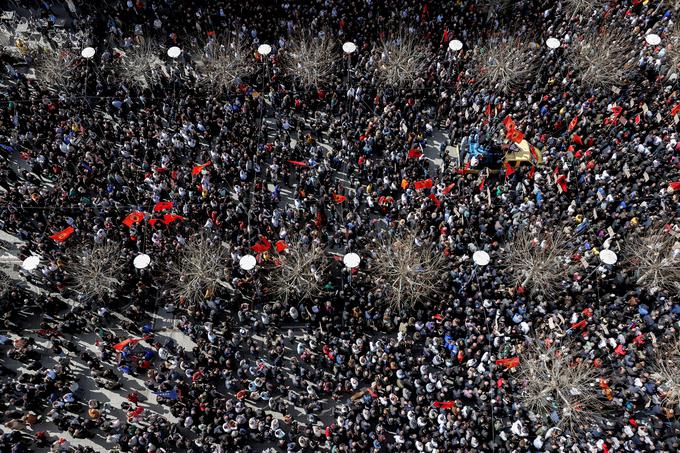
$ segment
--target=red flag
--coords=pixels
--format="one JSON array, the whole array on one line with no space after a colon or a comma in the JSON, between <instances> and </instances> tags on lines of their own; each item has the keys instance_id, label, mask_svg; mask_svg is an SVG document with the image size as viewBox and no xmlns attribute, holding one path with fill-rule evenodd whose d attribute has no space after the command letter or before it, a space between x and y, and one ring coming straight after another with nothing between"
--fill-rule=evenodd
<instances>
[{"instance_id":1,"label":"red flag","mask_svg":"<svg viewBox=\"0 0 680 453\"><path fill-rule=\"evenodd\" d=\"M407 159L417 158L416 159L422 156L423 154L421 151L416 148L413 148L409 151Z\"/></svg>"},{"instance_id":2,"label":"red flag","mask_svg":"<svg viewBox=\"0 0 680 453\"><path fill-rule=\"evenodd\" d=\"M122 342L118 343L113 346L113 349L120 351L122 351L125 347L129 345L133 345L143 340L141 339L143 338L132 338L124 340Z\"/></svg>"},{"instance_id":3,"label":"red flag","mask_svg":"<svg viewBox=\"0 0 680 453\"><path fill-rule=\"evenodd\" d=\"M131 213L126 216L122 223L128 227L132 227L132 225L136 224L144 220L144 213L139 211L136 211Z\"/></svg>"},{"instance_id":4,"label":"red flag","mask_svg":"<svg viewBox=\"0 0 680 453\"><path fill-rule=\"evenodd\" d=\"M138 407L129 413L128 412L128 417L131 418L132 418L136 417L140 415L144 412L144 408L140 406L138 406Z\"/></svg>"},{"instance_id":5,"label":"red flag","mask_svg":"<svg viewBox=\"0 0 680 453\"><path fill-rule=\"evenodd\" d=\"M282 240L280 240L275 243L275 246L278 253L281 253L288 248L288 245Z\"/></svg>"},{"instance_id":6,"label":"red flag","mask_svg":"<svg viewBox=\"0 0 680 453\"><path fill-rule=\"evenodd\" d=\"M431 194L428 195L428 198L433 201L433 202L437 207L438 209L441 205L441 201L439 201L435 195L431 193Z\"/></svg>"},{"instance_id":7,"label":"red flag","mask_svg":"<svg viewBox=\"0 0 680 453\"><path fill-rule=\"evenodd\" d=\"M508 131L506 136L508 140L512 141L513 142L518 143L522 142L523 139L524 141L524 134L520 131L516 129L513 129Z\"/></svg>"},{"instance_id":8,"label":"red flag","mask_svg":"<svg viewBox=\"0 0 680 453\"><path fill-rule=\"evenodd\" d=\"M566 177L567 176L561 175L556 179L556 183L560 188L563 193L565 193L567 192L567 188Z\"/></svg>"},{"instance_id":9,"label":"red flag","mask_svg":"<svg viewBox=\"0 0 680 453\"><path fill-rule=\"evenodd\" d=\"M505 162L504 164L505 168L505 174L506 178L510 176L516 172L517 171L513 168L512 167L509 162Z\"/></svg>"},{"instance_id":10,"label":"red flag","mask_svg":"<svg viewBox=\"0 0 680 453\"><path fill-rule=\"evenodd\" d=\"M587 324L587 322L586 320L582 320L579 322L575 323L571 325L571 329L585 328Z\"/></svg>"},{"instance_id":11,"label":"red flag","mask_svg":"<svg viewBox=\"0 0 680 453\"><path fill-rule=\"evenodd\" d=\"M416 190L420 190L426 188L430 188L434 185L432 179L425 179L427 180L416 181L414 182L414 186Z\"/></svg>"},{"instance_id":12,"label":"red flag","mask_svg":"<svg viewBox=\"0 0 680 453\"><path fill-rule=\"evenodd\" d=\"M435 401L433 404L434 407L442 409L451 409L453 408L455 403L451 400L452 401Z\"/></svg>"},{"instance_id":13,"label":"red flag","mask_svg":"<svg viewBox=\"0 0 680 453\"><path fill-rule=\"evenodd\" d=\"M582 145L583 145L583 142L581 136L574 134L572 137L572 141L575 143Z\"/></svg>"},{"instance_id":14,"label":"red flag","mask_svg":"<svg viewBox=\"0 0 680 453\"><path fill-rule=\"evenodd\" d=\"M614 117L617 118L621 115L623 108L619 106L615 106L613 107L612 108L612 112L614 113Z\"/></svg>"},{"instance_id":15,"label":"red flag","mask_svg":"<svg viewBox=\"0 0 680 453\"><path fill-rule=\"evenodd\" d=\"M536 169L535 165L534 167L533 165L528 174L528 178L531 179L533 179L535 174Z\"/></svg>"},{"instance_id":16,"label":"red flag","mask_svg":"<svg viewBox=\"0 0 680 453\"><path fill-rule=\"evenodd\" d=\"M185 220L185 218L179 215L173 214L165 214L162 221L166 225L173 222L173 221L180 220Z\"/></svg>"},{"instance_id":17,"label":"red flag","mask_svg":"<svg viewBox=\"0 0 680 453\"><path fill-rule=\"evenodd\" d=\"M520 361L519 357L511 357L513 358L499 359L494 362L498 365L501 365L506 367L506 369L510 369L518 366L520 362Z\"/></svg>"},{"instance_id":18,"label":"red flag","mask_svg":"<svg viewBox=\"0 0 680 453\"><path fill-rule=\"evenodd\" d=\"M434 315L433 314L432 319L435 319L440 321L443 320L443 316L440 314L438 313Z\"/></svg>"},{"instance_id":19,"label":"red flag","mask_svg":"<svg viewBox=\"0 0 680 453\"><path fill-rule=\"evenodd\" d=\"M173 203L173 202L162 201L157 203L156 204L153 209L153 212L156 212L164 210L172 209L174 204Z\"/></svg>"},{"instance_id":20,"label":"red flag","mask_svg":"<svg viewBox=\"0 0 680 453\"><path fill-rule=\"evenodd\" d=\"M479 186L480 193L484 188L485 184L485 178L483 178Z\"/></svg>"},{"instance_id":21,"label":"red flag","mask_svg":"<svg viewBox=\"0 0 680 453\"><path fill-rule=\"evenodd\" d=\"M341 203L347 200L347 197L343 195L337 194L333 194L333 200L337 203Z\"/></svg>"},{"instance_id":22,"label":"red flag","mask_svg":"<svg viewBox=\"0 0 680 453\"><path fill-rule=\"evenodd\" d=\"M508 115L502 122L502 123L506 129L507 132L516 128L516 125L510 115Z\"/></svg>"},{"instance_id":23,"label":"red flag","mask_svg":"<svg viewBox=\"0 0 680 453\"><path fill-rule=\"evenodd\" d=\"M638 124L641 122L641 118L640 114L637 114L635 118L634 117L634 121L637 125Z\"/></svg>"},{"instance_id":24,"label":"red flag","mask_svg":"<svg viewBox=\"0 0 680 453\"><path fill-rule=\"evenodd\" d=\"M152 225L150 226L155 227L156 223L160 221L160 222L164 222L163 221L162 219L155 218L153 218L149 220L149 225Z\"/></svg>"},{"instance_id":25,"label":"red flag","mask_svg":"<svg viewBox=\"0 0 680 453\"><path fill-rule=\"evenodd\" d=\"M444 188L442 192L445 196L446 195L454 188L455 184L456 183L451 183L451 184Z\"/></svg>"},{"instance_id":26,"label":"red flag","mask_svg":"<svg viewBox=\"0 0 680 453\"><path fill-rule=\"evenodd\" d=\"M678 103L672 108L671 112L671 116L675 116L676 114L680 113L680 103Z\"/></svg>"},{"instance_id":27,"label":"red flag","mask_svg":"<svg viewBox=\"0 0 680 453\"><path fill-rule=\"evenodd\" d=\"M63 242L74 232L74 228L70 226L57 233L50 236L52 239L58 242Z\"/></svg>"},{"instance_id":28,"label":"red flag","mask_svg":"<svg viewBox=\"0 0 680 453\"><path fill-rule=\"evenodd\" d=\"M298 161L288 160L288 162L294 165L306 167L308 166L306 162L300 161Z\"/></svg>"},{"instance_id":29,"label":"red flag","mask_svg":"<svg viewBox=\"0 0 680 453\"><path fill-rule=\"evenodd\" d=\"M205 168L211 165L212 163L213 162L209 161L204 164L195 166L194 166L192 170L192 176L194 176L202 172L204 168Z\"/></svg>"},{"instance_id":30,"label":"red flag","mask_svg":"<svg viewBox=\"0 0 680 453\"><path fill-rule=\"evenodd\" d=\"M678 182L673 182L669 183L669 185L667 191L672 192L680 190L680 181L676 181Z\"/></svg>"},{"instance_id":31,"label":"red flag","mask_svg":"<svg viewBox=\"0 0 680 453\"><path fill-rule=\"evenodd\" d=\"M271 244L265 236L261 236L259 241L253 246L251 248L254 252L258 253L262 253L270 249L271 248Z\"/></svg>"},{"instance_id":32,"label":"red flag","mask_svg":"<svg viewBox=\"0 0 680 453\"><path fill-rule=\"evenodd\" d=\"M575 128L578 122L579 117L577 115L570 123L568 127L568 130L571 131Z\"/></svg>"}]
</instances>

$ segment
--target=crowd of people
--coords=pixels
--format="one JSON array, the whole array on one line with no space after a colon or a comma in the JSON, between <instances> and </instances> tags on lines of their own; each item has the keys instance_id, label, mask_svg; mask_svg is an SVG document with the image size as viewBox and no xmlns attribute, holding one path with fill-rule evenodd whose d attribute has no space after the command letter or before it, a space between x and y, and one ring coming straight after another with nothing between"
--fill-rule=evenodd
<instances>
[{"instance_id":1,"label":"crowd of people","mask_svg":"<svg viewBox=\"0 0 680 453\"><path fill-rule=\"evenodd\" d=\"M680 445L677 410L667 397L668 388L651 373L659 344L678 336L679 291L642 287L630 266L601 267L596 254L608 246L619 251L628 237L659 229L667 235L679 235L680 145L675 107L680 104L676 70L664 54L679 12L663 2L593 2L594 9L573 15L567 1L471 2L360 1L262 2L131 0L112 2L75 2L79 13L68 26L83 32L97 52L92 61L77 60L68 86L54 91L16 71L0 101L0 228L23 241L17 257L41 256L40 268L23 274L45 292L37 295L17 284L3 292L2 354L24 365L19 373L3 365L0 378L5 427L0 450L16 452L45 447L55 451L87 451L77 439L96 438L105 451L153 452L310 451L677 451ZM565 430L558 414L537 414L524 404L517 366L496 361L521 356L530 344L543 341L565 346L578 362L589 361L601 370L599 377L608 411L601 423ZM258 72L231 89L206 94L189 71L171 71L155 85L130 87L116 81L114 48L130 49L146 40L187 49L228 33L250 45ZM393 310L375 284L376 247L391 237L410 234L447 257L435 292L401 311ZM566 276L552 298L518 285L502 265L503 252L520 231L565 235L573 255L587 266ZM254 272L241 269L239 262L263 236L274 242L324 248L332 262L321 293L305 300L276 299L267 284L273 252L260 254ZM573 38L583 30L621 28L639 46L628 79L615 89L583 89L567 55ZM322 86L300 87L277 58L293 35L302 30L321 31L357 45L356 53L339 57L336 74ZM223 263L225 285L195 301L178 297L167 287L166 268L197 237L228 245L231 259ZM481 83L471 55L488 41L512 37L538 42L534 73L521 89L506 94ZM493 135L508 116L541 155L541 163L493 172L465 170L465 153L453 157L446 148ZM72 291L68 271L82 245L118 243L127 263L115 293L95 299ZM380 43L401 31L416 37L431 57L413 86L387 87L377 75ZM127 398L120 409L97 397L83 398L79 385L84 378ZM196 343L191 351L155 327L156 312L172 319L172 327ZM28 334L17 315L27 305L42 316L39 328ZM361 266L350 271L331 257L358 252ZM491 255L489 266L475 267L470 256L480 249ZM150 268L135 269L132 259L142 251L153 258ZM176 61L161 55L169 66L193 66L187 52ZM650 46L643 37L652 32L662 37L662 45ZM20 68L33 61L31 53L8 63ZM133 212L147 213L142 222L122 223ZM556 50L542 45L549 36L562 41ZM254 51L265 42L273 52L264 58ZM182 216L166 222L147 222L163 214ZM463 41L462 51L448 50L451 38ZM95 344L81 344L85 332L95 333ZM443 132L448 139L436 148L432 137ZM148 404L152 399L169 410L161 414ZM142 379L145 389L133 390L132 377ZM57 432L38 431L42 423L52 423ZM417 190L412 182L428 180L432 186ZM173 203L160 214L153 212L160 202ZM38 337L49 340L51 349L35 344Z\"/></svg>"}]
</instances>

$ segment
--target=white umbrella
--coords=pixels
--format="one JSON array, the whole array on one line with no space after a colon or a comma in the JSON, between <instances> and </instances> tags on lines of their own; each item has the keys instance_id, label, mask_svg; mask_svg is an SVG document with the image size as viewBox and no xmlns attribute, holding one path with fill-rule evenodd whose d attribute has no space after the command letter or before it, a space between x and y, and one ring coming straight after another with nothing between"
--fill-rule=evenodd
<instances>
[{"instance_id":1,"label":"white umbrella","mask_svg":"<svg viewBox=\"0 0 680 453\"><path fill-rule=\"evenodd\" d=\"M259 54L265 56L269 54L270 54L272 49L270 45L266 44L261 44L258 48L257 50Z\"/></svg>"}]
</instances>

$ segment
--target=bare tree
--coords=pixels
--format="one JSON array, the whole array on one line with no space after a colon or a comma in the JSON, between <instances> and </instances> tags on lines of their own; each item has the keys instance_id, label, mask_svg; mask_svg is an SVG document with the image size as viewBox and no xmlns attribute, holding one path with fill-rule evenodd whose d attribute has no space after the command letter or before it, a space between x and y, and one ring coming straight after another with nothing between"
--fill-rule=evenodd
<instances>
[{"instance_id":1,"label":"bare tree","mask_svg":"<svg viewBox=\"0 0 680 453\"><path fill-rule=\"evenodd\" d=\"M514 285L528 288L533 292L548 298L557 294L562 281L576 269L571 260L571 249L565 235L561 233L546 233L534 235L527 230L520 230L504 248L502 254L504 267L510 275Z\"/></svg>"},{"instance_id":2,"label":"bare tree","mask_svg":"<svg viewBox=\"0 0 680 453\"><path fill-rule=\"evenodd\" d=\"M310 31L303 31L294 36L288 44L283 60L287 71L304 87L317 87L328 81L332 76L336 64L339 59L340 53L336 42L331 38L331 34L323 31L315 34Z\"/></svg>"},{"instance_id":3,"label":"bare tree","mask_svg":"<svg viewBox=\"0 0 680 453\"><path fill-rule=\"evenodd\" d=\"M666 47L666 58L670 66L668 73L668 75L676 74L680 75L680 24L676 24L671 33L668 39L669 43Z\"/></svg>"},{"instance_id":4,"label":"bare tree","mask_svg":"<svg viewBox=\"0 0 680 453\"><path fill-rule=\"evenodd\" d=\"M561 345L535 340L519 354L520 361L515 379L519 386L518 398L528 410L541 417L550 418L559 429L573 434L585 430L596 424L602 425L607 409L606 401L597 384L599 372L588 360L583 360L571 351L569 345Z\"/></svg>"},{"instance_id":5,"label":"bare tree","mask_svg":"<svg viewBox=\"0 0 680 453\"><path fill-rule=\"evenodd\" d=\"M380 244L371 261L369 274L375 277L377 284L389 306L395 311L401 312L410 308L427 296L437 292L442 277L446 259L433 243L425 239L421 239L412 231L405 234L393 237Z\"/></svg>"},{"instance_id":6,"label":"bare tree","mask_svg":"<svg viewBox=\"0 0 680 453\"><path fill-rule=\"evenodd\" d=\"M379 80L386 85L396 88L406 87L410 87L414 85L418 79L422 78L427 67L430 56L427 48L419 43L413 35L406 32L401 32L398 36L392 39L385 40L381 43L377 60L376 74Z\"/></svg>"},{"instance_id":7,"label":"bare tree","mask_svg":"<svg viewBox=\"0 0 680 453\"><path fill-rule=\"evenodd\" d=\"M218 40L211 40L193 54L193 59L196 65L197 77L199 85L208 91L228 90L238 85L243 78L249 76L254 70L254 58L246 43L228 36Z\"/></svg>"},{"instance_id":8,"label":"bare tree","mask_svg":"<svg viewBox=\"0 0 680 453\"><path fill-rule=\"evenodd\" d=\"M680 337L676 333L673 337L663 342L659 342L660 346L656 354L656 359L652 375L659 385L658 390L667 406L677 407L680 406Z\"/></svg>"},{"instance_id":9,"label":"bare tree","mask_svg":"<svg viewBox=\"0 0 680 453\"><path fill-rule=\"evenodd\" d=\"M526 41L512 37L502 41L496 38L490 40L484 48L474 50L472 63L477 72L480 82L493 89L503 92L510 92L520 90L535 71L533 64L536 57L535 53L529 47Z\"/></svg>"},{"instance_id":10,"label":"bare tree","mask_svg":"<svg viewBox=\"0 0 680 453\"><path fill-rule=\"evenodd\" d=\"M628 237L624 247L624 252L627 257L626 265L636 274L637 284L653 292L662 290L675 295L680 294L680 243L671 233L655 228L637 236Z\"/></svg>"},{"instance_id":11,"label":"bare tree","mask_svg":"<svg viewBox=\"0 0 680 453\"><path fill-rule=\"evenodd\" d=\"M0 298L4 297L11 291L14 286L14 281L9 275L2 271L0 271Z\"/></svg>"},{"instance_id":12,"label":"bare tree","mask_svg":"<svg viewBox=\"0 0 680 453\"><path fill-rule=\"evenodd\" d=\"M273 297L286 301L293 299L306 300L320 295L323 291L323 287L329 264L325 251L316 245L306 246L298 242L290 245L285 251L273 260L274 264L269 275L268 287Z\"/></svg>"},{"instance_id":13,"label":"bare tree","mask_svg":"<svg viewBox=\"0 0 680 453\"><path fill-rule=\"evenodd\" d=\"M575 39L572 48L570 58L572 66L577 72L577 76L583 86L588 89L601 88L611 88L623 84L629 76L635 64L635 54L629 37L622 32L606 31L602 33L592 33Z\"/></svg>"},{"instance_id":14,"label":"bare tree","mask_svg":"<svg viewBox=\"0 0 680 453\"><path fill-rule=\"evenodd\" d=\"M35 57L35 75L38 82L51 89L58 90L66 88L73 77L75 72L75 68L74 64L77 58L76 55L68 51L54 51L45 49Z\"/></svg>"},{"instance_id":15,"label":"bare tree","mask_svg":"<svg viewBox=\"0 0 680 453\"><path fill-rule=\"evenodd\" d=\"M196 302L211 298L225 275L225 269L231 258L229 248L217 238L213 240L203 235L199 235L188 241L184 248L175 261L169 264L169 286L172 293L176 296L184 299L189 302Z\"/></svg>"},{"instance_id":16,"label":"bare tree","mask_svg":"<svg viewBox=\"0 0 680 453\"><path fill-rule=\"evenodd\" d=\"M132 87L144 88L158 83L164 76L164 63L161 57L163 51L160 46L149 40L145 40L140 44L138 44L127 50L123 54L119 56L117 71L117 77L122 83Z\"/></svg>"},{"instance_id":17,"label":"bare tree","mask_svg":"<svg viewBox=\"0 0 680 453\"><path fill-rule=\"evenodd\" d=\"M97 298L114 293L120 283L120 279L125 267L124 257L122 248L117 244L110 241L90 246L85 246L79 249L73 254L66 267L66 271L72 282L72 288L86 298Z\"/></svg>"},{"instance_id":18,"label":"bare tree","mask_svg":"<svg viewBox=\"0 0 680 453\"><path fill-rule=\"evenodd\" d=\"M598 10L602 8L606 2L603 0L567 0L564 5L567 12L571 13L572 18L577 15L592 15L594 11Z\"/></svg>"}]
</instances>

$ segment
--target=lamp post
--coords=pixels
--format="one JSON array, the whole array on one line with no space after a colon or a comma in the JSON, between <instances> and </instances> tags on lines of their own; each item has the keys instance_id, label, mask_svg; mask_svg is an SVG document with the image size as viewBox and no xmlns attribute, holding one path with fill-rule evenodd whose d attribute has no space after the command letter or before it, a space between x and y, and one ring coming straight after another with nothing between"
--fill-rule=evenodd
<instances>
[{"instance_id":1,"label":"lamp post","mask_svg":"<svg viewBox=\"0 0 680 453\"><path fill-rule=\"evenodd\" d=\"M267 57L272 51L272 47L268 44L261 44L257 50L258 54L262 57L263 64L262 87L261 94L263 97L266 87L267 63L266 65ZM260 132L263 133L264 127L264 111L265 105L263 100L260 122Z\"/></svg>"},{"instance_id":2,"label":"lamp post","mask_svg":"<svg viewBox=\"0 0 680 453\"><path fill-rule=\"evenodd\" d=\"M32 255L23 260L21 267L25 270L31 271L35 269L39 266L40 262L40 257L35 255Z\"/></svg>"},{"instance_id":3,"label":"lamp post","mask_svg":"<svg viewBox=\"0 0 680 453\"><path fill-rule=\"evenodd\" d=\"M559 39L552 37L551 37L546 40L546 44L548 48L553 49L553 50L559 48L561 45L561 43Z\"/></svg>"},{"instance_id":4,"label":"lamp post","mask_svg":"<svg viewBox=\"0 0 680 453\"><path fill-rule=\"evenodd\" d=\"M352 271L360 265L361 259L359 255L355 253L351 252L343 255L343 263L346 268L349 272L349 276L348 280L350 288L352 287ZM342 325L345 326L345 317L346 305L347 297L343 293L343 295Z\"/></svg>"},{"instance_id":5,"label":"lamp post","mask_svg":"<svg viewBox=\"0 0 680 453\"><path fill-rule=\"evenodd\" d=\"M247 271L249 271L255 268L257 263L256 258L252 255L248 254L243 256L242 256L239 261L239 266L242 270Z\"/></svg>"},{"instance_id":6,"label":"lamp post","mask_svg":"<svg viewBox=\"0 0 680 453\"><path fill-rule=\"evenodd\" d=\"M473 262L475 263L475 267L473 271L477 280L480 294L482 297L482 306L484 309L486 327L488 336L489 351L490 353L494 342L491 341L492 333L490 325L490 321L487 308L484 303L482 287L479 281L479 277L477 273L479 267L486 267L490 262L490 255L485 251L479 250L473 253ZM492 448L495 452L495 437L494 406L492 401L490 399L491 417L492 443Z\"/></svg>"},{"instance_id":7,"label":"lamp post","mask_svg":"<svg viewBox=\"0 0 680 453\"><path fill-rule=\"evenodd\" d=\"M447 58L449 50L453 53L453 57L456 61L457 72L458 70L458 61L457 57L454 53L460 51L463 47L463 42L457 39L452 39L454 40L449 41L447 51ZM448 58L448 78L450 82L451 77L452 63L450 58ZM438 96L441 96L442 86L443 81L440 77ZM439 110L438 108L437 115L438 115Z\"/></svg>"},{"instance_id":8,"label":"lamp post","mask_svg":"<svg viewBox=\"0 0 680 453\"><path fill-rule=\"evenodd\" d=\"M457 52L461 50L463 47L463 42L457 39L454 39L450 41L448 45L448 49L453 52ZM449 59L449 80L451 76L451 64ZM458 60L456 55L454 54L453 58L456 60L457 71L458 69Z\"/></svg>"},{"instance_id":9,"label":"lamp post","mask_svg":"<svg viewBox=\"0 0 680 453\"><path fill-rule=\"evenodd\" d=\"M177 58L181 55L182 51L179 47L175 46L171 46L173 47L168 48L167 53L168 57L169 57L175 62ZM171 118L174 122L175 114L175 108L176 88L176 84L175 80L172 80L173 92L172 101L171 114ZM174 76L174 66L173 68L173 78Z\"/></svg>"},{"instance_id":10,"label":"lamp post","mask_svg":"<svg viewBox=\"0 0 680 453\"><path fill-rule=\"evenodd\" d=\"M652 33L645 35L645 40L649 45L654 46L658 45L661 43L661 39L659 35Z\"/></svg>"},{"instance_id":11,"label":"lamp post","mask_svg":"<svg viewBox=\"0 0 680 453\"><path fill-rule=\"evenodd\" d=\"M342 47L343 52L346 54L347 60L347 80L346 78L347 91L349 91L350 83L350 76L351 54L357 50L357 46L354 42L348 41L343 44ZM349 96L348 98L348 106L347 108L349 113L351 103Z\"/></svg>"},{"instance_id":12,"label":"lamp post","mask_svg":"<svg viewBox=\"0 0 680 453\"><path fill-rule=\"evenodd\" d=\"M145 268L149 266L151 259L149 255L144 253L143 253L136 256L133 261L133 264L135 268L140 270Z\"/></svg>"},{"instance_id":13,"label":"lamp post","mask_svg":"<svg viewBox=\"0 0 680 453\"><path fill-rule=\"evenodd\" d=\"M86 77L84 87L84 94L87 98L87 87L89 80L89 66L88 62L95 56L96 50L92 47L86 47L81 50L81 55L86 61Z\"/></svg>"}]
</instances>

